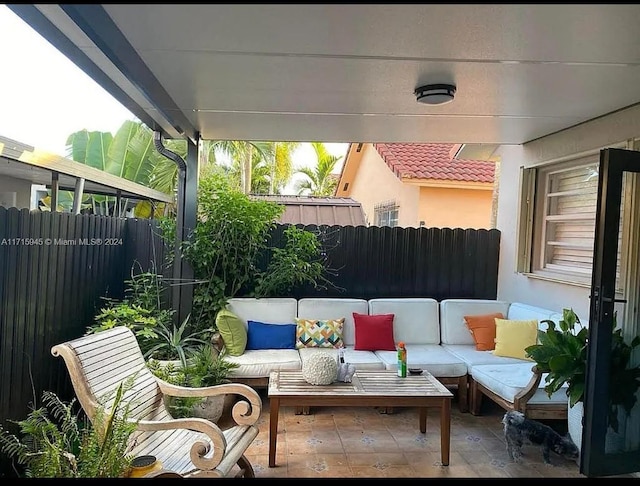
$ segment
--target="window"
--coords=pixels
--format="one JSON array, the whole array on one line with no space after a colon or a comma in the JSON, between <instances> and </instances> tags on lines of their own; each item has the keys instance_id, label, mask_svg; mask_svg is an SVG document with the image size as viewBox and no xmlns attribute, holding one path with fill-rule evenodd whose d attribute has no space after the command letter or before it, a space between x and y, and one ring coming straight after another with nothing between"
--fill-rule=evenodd
<instances>
[{"instance_id":1,"label":"window","mask_svg":"<svg viewBox=\"0 0 640 486\"><path fill-rule=\"evenodd\" d=\"M521 222L518 246L519 250L518 271L570 283L590 285L592 270L598 183L599 152L595 154L568 161L535 168L523 169L522 177ZM621 216L618 251L618 288L620 292L623 280L621 275L623 247L623 233L625 214L623 202ZM623 186L623 201L625 190Z\"/></svg>"},{"instance_id":2,"label":"window","mask_svg":"<svg viewBox=\"0 0 640 486\"><path fill-rule=\"evenodd\" d=\"M375 213L375 226L387 226L394 227L398 226L398 206L395 201L387 202L375 205L374 209Z\"/></svg>"}]
</instances>

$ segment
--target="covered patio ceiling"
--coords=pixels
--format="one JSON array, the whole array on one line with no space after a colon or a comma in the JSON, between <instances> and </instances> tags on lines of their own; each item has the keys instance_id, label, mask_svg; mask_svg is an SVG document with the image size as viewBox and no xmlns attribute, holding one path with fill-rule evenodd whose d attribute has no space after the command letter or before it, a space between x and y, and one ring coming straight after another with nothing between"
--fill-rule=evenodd
<instances>
[{"instance_id":1,"label":"covered patio ceiling","mask_svg":"<svg viewBox=\"0 0 640 486\"><path fill-rule=\"evenodd\" d=\"M145 123L168 138L291 141L356 142L447 142L480 145L481 152L492 153L495 145L525 143L640 102L640 32L637 27L640 5L611 4L587 5L394 4L308 4L290 5L268 4L207 5L151 4L14 4L9 7L72 60ZM420 85L449 82L457 87L454 102L438 106L419 104L413 91Z\"/></svg>"}]
</instances>

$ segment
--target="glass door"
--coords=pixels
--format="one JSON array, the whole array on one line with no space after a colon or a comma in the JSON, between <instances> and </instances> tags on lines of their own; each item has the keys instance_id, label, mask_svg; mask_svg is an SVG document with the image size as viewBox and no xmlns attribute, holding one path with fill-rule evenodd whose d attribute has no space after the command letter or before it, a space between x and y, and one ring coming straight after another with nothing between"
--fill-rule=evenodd
<instances>
[{"instance_id":1,"label":"glass door","mask_svg":"<svg viewBox=\"0 0 640 486\"><path fill-rule=\"evenodd\" d=\"M616 297L616 281L621 273L621 264L619 256L621 208L623 189L627 180L638 180L636 173L640 172L640 152L620 149L603 149L600 155L600 160L593 268L591 291L588 356L585 389L582 447L580 472L590 477L626 474L640 471L640 398L638 393L631 409L626 411L632 403L634 387L627 374L620 371L616 363L617 352L612 352L612 347L618 342L613 332L614 326L620 327L625 342L629 344L640 332L637 309L626 309L626 301ZM637 275L638 251L635 256L622 264L632 267L632 273ZM640 361L640 349L636 349L630 356L631 365L637 365ZM640 233L640 227L631 230L632 235ZM632 236L631 240L638 244L639 239ZM637 292L638 280L633 291Z\"/></svg>"}]
</instances>

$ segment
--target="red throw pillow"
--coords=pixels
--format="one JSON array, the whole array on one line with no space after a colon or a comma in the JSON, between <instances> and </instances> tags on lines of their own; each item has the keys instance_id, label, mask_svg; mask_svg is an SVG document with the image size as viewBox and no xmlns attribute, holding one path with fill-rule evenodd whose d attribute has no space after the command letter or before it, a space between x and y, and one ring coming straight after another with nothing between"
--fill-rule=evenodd
<instances>
[{"instance_id":1,"label":"red throw pillow","mask_svg":"<svg viewBox=\"0 0 640 486\"><path fill-rule=\"evenodd\" d=\"M476 349L481 351L494 350L495 346L496 328L495 318L504 318L503 313L494 313L490 314L464 316L465 323L471 333L476 344Z\"/></svg>"},{"instance_id":2,"label":"red throw pillow","mask_svg":"<svg viewBox=\"0 0 640 486\"><path fill-rule=\"evenodd\" d=\"M393 332L393 326L394 314L380 314L374 315L360 314L354 312L353 316L355 328L355 339L354 350L366 350L371 351L382 350L395 351L396 349Z\"/></svg>"}]
</instances>

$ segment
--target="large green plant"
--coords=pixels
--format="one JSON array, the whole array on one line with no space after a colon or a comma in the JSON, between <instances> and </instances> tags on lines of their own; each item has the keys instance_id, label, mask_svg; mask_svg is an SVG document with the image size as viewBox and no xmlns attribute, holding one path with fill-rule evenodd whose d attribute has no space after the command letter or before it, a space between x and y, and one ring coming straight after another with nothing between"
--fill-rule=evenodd
<instances>
[{"instance_id":1,"label":"large green plant","mask_svg":"<svg viewBox=\"0 0 640 486\"><path fill-rule=\"evenodd\" d=\"M128 386L122 382L118 388L109 411L100 404L92 423L75 412L75 399L68 403L61 401L54 393L45 391L42 398L43 406L31 411L25 419L15 422L20 428L21 438L0 427L0 450L25 468L24 473L26 477L45 478L101 478L126 476L132 457L129 453L129 438L136 428L136 422L129 420L129 405L122 405L122 397Z\"/></svg>"},{"instance_id":2,"label":"large green plant","mask_svg":"<svg viewBox=\"0 0 640 486\"><path fill-rule=\"evenodd\" d=\"M524 349L543 373L547 373L545 380L545 390L550 397L566 383L570 407L583 400L585 387L588 338L588 329L582 325L578 317L572 309L563 309L563 316L556 329L555 321L547 320L541 321L547 324L547 329L538 331L538 343ZM609 424L616 432L618 428L618 411L621 406L628 415L638 399L636 394L640 386L640 366L630 367L631 352L640 344L640 336L636 336L630 344L626 343L621 329L617 328L615 316L613 322L609 386L610 394Z\"/></svg>"},{"instance_id":3,"label":"large green plant","mask_svg":"<svg viewBox=\"0 0 640 486\"><path fill-rule=\"evenodd\" d=\"M198 191L198 220L195 228L189 238L182 245L183 254L193 268L194 274L199 283L194 290L194 316L200 328L210 326L217 311L225 305L227 298L236 294L253 276L258 255L267 247L270 233L278 216L282 214L283 206L267 201L250 199L247 195L231 187L225 178L218 173L211 173L200 180Z\"/></svg>"}]
</instances>

